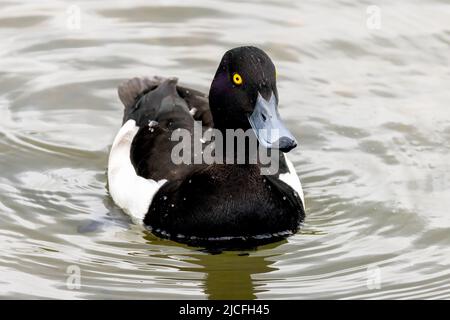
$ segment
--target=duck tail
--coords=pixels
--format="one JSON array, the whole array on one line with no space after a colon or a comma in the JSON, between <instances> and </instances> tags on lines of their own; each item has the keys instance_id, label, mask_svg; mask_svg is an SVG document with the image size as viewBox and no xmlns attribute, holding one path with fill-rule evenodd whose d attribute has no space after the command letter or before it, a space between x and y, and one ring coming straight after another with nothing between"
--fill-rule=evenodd
<instances>
[{"instance_id":1,"label":"duck tail","mask_svg":"<svg viewBox=\"0 0 450 320\"><path fill-rule=\"evenodd\" d=\"M164 79L157 76L151 78L145 77L136 77L123 82L119 85L118 90L118 94L119 98L125 107L124 114L129 114L130 110L135 106L140 97L141 97L146 93L154 89L159 86Z\"/></svg>"},{"instance_id":2,"label":"duck tail","mask_svg":"<svg viewBox=\"0 0 450 320\"><path fill-rule=\"evenodd\" d=\"M178 78L174 77L166 78L155 76L150 78L146 77L136 77L123 82L118 86L118 95L124 106L124 112L123 123L125 123L142 103L142 98L152 91L160 90L162 95L169 95L182 99L186 102L192 117L196 120L202 121L203 125L209 127L213 127L212 117L209 106L209 101L207 96L201 92L194 89L178 85Z\"/></svg>"}]
</instances>

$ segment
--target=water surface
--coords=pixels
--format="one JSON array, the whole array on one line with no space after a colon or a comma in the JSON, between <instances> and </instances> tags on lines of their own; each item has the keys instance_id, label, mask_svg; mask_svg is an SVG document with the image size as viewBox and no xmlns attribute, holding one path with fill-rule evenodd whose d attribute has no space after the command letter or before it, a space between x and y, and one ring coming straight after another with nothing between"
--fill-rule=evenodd
<instances>
[{"instance_id":1,"label":"water surface","mask_svg":"<svg viewBox=\"0 0 450 320\"><path fill-rule=\"evenodd\" d=\"M70 1L0 1L0 274L0 297L26 298L213 299L220 298L331 299L375 299L450 298L450 169L450 23L450 2L444 0L422 1L269 1L166 1L78 1L75 8ZM207 91L222 54L232 46L255 44L268 52L277 67L281 115L302 145L290 155L302 180L306 196L307 216L303 230L286 240L252 250L214 254L157 238L133 223L111 201L106 186L106 167L109 148L122 120L122 108L115 90L120 82L131 77L147 75L178 76L184 84ZM374 4L381 10L381 29L368 29L366 7ZM67 287L68 272L75 265L81 272L81 289ZM80 9L80 29L72 15Z\"/></svg>"}]
</instances>

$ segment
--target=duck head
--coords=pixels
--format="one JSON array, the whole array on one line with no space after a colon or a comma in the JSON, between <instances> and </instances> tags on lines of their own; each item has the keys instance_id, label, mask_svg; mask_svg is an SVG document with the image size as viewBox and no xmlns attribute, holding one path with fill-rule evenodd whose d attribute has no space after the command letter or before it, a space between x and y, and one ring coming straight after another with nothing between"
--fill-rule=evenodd
<instances>
[{"instance_id":1,"label":"duck head","mask_svg":"<svg viewBox=\"0 0 450 320\"><path fill-rule=\"evenodd\" d=\"M249 46L233 48L225 53L220 63L210 88L209 97L210 106L215 126L218 130L235 129L253 129L260 144L264 147L270 149L279 149L284 152L288 152L297 146L296 140L281 121L278 110L278 94L276 84L276 72L275 67L269 56L259 48Z\"/></svg>"}]
</instances>

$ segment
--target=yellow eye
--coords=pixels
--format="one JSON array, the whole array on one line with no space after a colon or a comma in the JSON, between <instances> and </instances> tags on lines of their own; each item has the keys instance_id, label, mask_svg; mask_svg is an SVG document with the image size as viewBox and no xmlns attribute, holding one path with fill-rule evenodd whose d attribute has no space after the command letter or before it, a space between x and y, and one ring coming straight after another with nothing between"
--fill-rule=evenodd
<instances>
[{"instance_id":1,"label":"yellow eye","mask_svg":"<svg viewBox=\"0 0 450 320\"><path fill-rule=\"evenodd\" d=\"M243 84L242 83L243 81L241 76L237 73L236 72L233 76L233 82L237 85Z\"/></svg>"}]
</instances>

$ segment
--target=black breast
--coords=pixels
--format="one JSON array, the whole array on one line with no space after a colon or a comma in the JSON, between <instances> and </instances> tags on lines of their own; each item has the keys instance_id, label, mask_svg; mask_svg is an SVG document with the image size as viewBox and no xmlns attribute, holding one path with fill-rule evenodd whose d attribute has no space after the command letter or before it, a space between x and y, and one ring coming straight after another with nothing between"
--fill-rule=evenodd
<instances>
[{"instance_id":1,"label":"black breast","mask_svg":"<svg viewBox=\"0 0 450 320\"><path fill-rule=\"evenodd\" d=\"M272 242L276 238L281 238L296 232L304 217L303 206L299 197L289 186L274 177L260 175L260 169L254 165L213 165L192 174L182 181L174 181L166 183L155 196L146 216L144 222L154 233L181 241L201 244L217 242L230 243L242 242L258 244L265 242Z\"/></svg>"}]
</instances>

